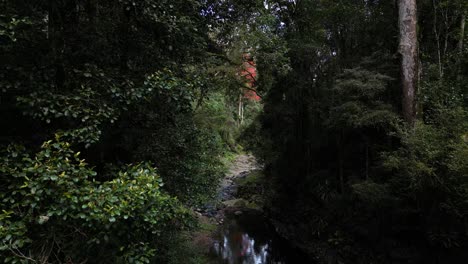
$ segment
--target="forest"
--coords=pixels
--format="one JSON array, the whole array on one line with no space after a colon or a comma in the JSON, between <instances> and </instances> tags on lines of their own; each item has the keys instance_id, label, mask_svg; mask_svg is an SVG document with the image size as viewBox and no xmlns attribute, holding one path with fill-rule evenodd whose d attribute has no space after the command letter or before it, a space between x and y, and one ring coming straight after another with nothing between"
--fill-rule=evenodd
<instances>
[{"instance_id":1,"label":"forest","mask_svg":"<svg viewBox=\"0 0 468 264\"><path fill-rule=\"evenodd\" d=\"M280 263L357 264L466 263L468 256L468 51L466 23L468 0L55 0L0 0L0 263L90 263L247 264ZM281 244L259 245L274 238L241 236L239 257L219 253L217 235L226 223L255 211Z\"/></svg>"}]
</instances>

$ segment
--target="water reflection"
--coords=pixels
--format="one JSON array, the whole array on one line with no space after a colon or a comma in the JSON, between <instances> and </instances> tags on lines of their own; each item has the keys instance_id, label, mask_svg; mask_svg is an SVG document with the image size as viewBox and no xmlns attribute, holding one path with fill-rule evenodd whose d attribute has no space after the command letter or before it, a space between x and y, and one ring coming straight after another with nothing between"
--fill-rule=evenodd
<instances>
[{"instance_id":1,"label":"water reflection","mask_svg":"<svg viewBox=\"0 0 468 264\"><path fill-rule=\"evenodd\" d=\"M244 214L240 216L228 215L220 231L219 238L213 245L213 251L220 263L235 264L276 264L303 263L304 258L300 253L292 249L281 239L277 235L272 228L264 218L257 214Z\"/></svg>"},{"instance_id":2,"label":"water reflection","mask_svg":"<svg viewBox=\"0 0 468 264\"><path fill-rule=\"evenodd\" d=\"M267 244L255 247L255 240L247 234L243 234L239 232L233 234L229 234L225 235L223 239L223 243L215 242L214 249L217 255L230 264L242 263L243 264L260 264L267 263L267 258L268 254L269 244Z\"/></svg>"}]
</instances>

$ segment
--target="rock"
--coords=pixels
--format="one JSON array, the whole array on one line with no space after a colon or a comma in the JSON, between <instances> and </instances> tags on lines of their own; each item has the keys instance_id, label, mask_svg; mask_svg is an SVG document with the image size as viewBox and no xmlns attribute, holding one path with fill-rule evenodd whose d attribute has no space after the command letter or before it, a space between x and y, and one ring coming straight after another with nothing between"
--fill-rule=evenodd
<instances>
[{"instance_id":1,"label":"rock","mask_svg":"<svg viewBox=\"0 0 468 264\"><path fill-rule=\"evenodd\" d=\"M242 214L242 211L238 211L240 210L236 211L233 213L237 216L238 216Z\"/></svg>"},{"instance_id":2,"label":"rock","mask_svg":"<svg viewBox=\"0 0 468 264\"><path fill-rule=\"evenodd\" d=\"M229 208L230 207L237 207L235 208L242 207L246 207L248 203L247 202L246 200L242 199L235 199L231 200L228 200L223 202L224 205Z\"/></svg>"},{"instance_id":3,"label":"rock","mask_svg":"<svg viewBox=\"0 0 468 264\"><path fill-rule=\"evenodd\" d=\"M238 178L244 178L248 176L250 172L251 171L244 171L240 173L237 177Z\"/></svg>"},{"instance_id":4,"label":"rock","mask_svg":"<svg viewBox=\"0 0 468 264\"><path fill-rule=\"evenodd\" d=\"M261 212L263 211L263 207L260 205L254 202L250 202L247 207L248 208L252 210L259 211L257 212Z\"/></svg>"},{"instance_id":5,"label":"rock","mask_svg":"<svg viewBox=\"0 0 468 264\"><path fill-rule=\"evenodd\" d=\"M38 220L39 224L43 224L47 222L49 220L49 216L39 216L39 222Z\"/></svg>"},{"instance_id":6,"label":"rock","mask_svg":"<svg viewBox=\"0 0 468 264\"><path fill-rule=\"evenodd\" d=\"M412 252L412 250L407 248L393 248L395 249L391 249L389 253L391 258L394 260L399 261L403 260L414 259L416 256L416 252Z\"/></svg>"}]
</instances>

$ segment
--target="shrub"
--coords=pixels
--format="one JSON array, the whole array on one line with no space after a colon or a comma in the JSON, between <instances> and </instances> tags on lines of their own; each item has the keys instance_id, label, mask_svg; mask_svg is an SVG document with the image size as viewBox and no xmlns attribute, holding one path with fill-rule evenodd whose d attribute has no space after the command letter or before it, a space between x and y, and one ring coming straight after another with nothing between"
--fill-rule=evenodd
<instances>
[{"instance_id":1,"label":"shrub","mask_svg":"<svg viewBox=\"0 0 468 264\"><path fill-rule=\"evenodd\" d=\"M114 179L106 182L98 182L95 178L97 173L79 158L80 153L73 151L68 143L62 142L58 136L55 141L48 141L44 143L38 153L31 157L19 146L10 146L2 157L0 170L2 177L0 200L0 235L1 239L0 254L7 262L18 263L32 261L51 262L67 260L75 262L93 259L107 260L112 263L122 261L126 263L148 263L157 251L158 239L165 233L187 228L191 222L190 214L176 199L169 196L161 190L163 184L154 167L146 163L128 165L116 175Z\"/></svg>"}]
</instances>

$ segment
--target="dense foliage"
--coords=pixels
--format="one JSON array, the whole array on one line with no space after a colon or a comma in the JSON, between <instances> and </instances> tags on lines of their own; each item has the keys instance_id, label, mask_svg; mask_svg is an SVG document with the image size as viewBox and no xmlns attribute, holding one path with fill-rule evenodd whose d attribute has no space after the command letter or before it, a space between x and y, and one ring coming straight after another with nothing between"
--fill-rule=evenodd
<instances>
[{"instance_id":1,"label":"dense foliage","mask_svg":"<svg viewBox=\"0 0 468 264\"><path fill-rule=\"evenodd\" d=\"M398 3L414 0L385 1L371 0L175 0L63 1L1 0L0 5L0 237L0 259L8 263L141 263L174 261L181 235L196 224L191 208L200 206L213 197L223 174L225 157L231 152L243 149L237 143L238 138L265 163L265 176L269 215L282 235L321 261L331 263L460 263L465 259L468 245L468 74L468 49L465 23L468 6L464 0L419 0L417 22L418 64L418 72L412 72L412 80L417 79L417 115L407 118L402 103L402 51L399 47ZM257 75L249 80L241 77L246 56L254 61ZM256 90L261 102L248 100L246 92Z\"/></svg>"},{"instance_id":2,"label":"dense foliage","mask_svg":"<svg viewBox=\"0 0 468 264\"><path fill-rule=\"evenodd\" d=\"M96 181L97 173L88 166L84 160L80 160L80 153L71 151L70 144L61 141L58 136L55 141L47 141L41 146L41 150L32 157L17 148L10 147L7 154L3 156L1 172L4 178L0 199L2 208L0 233L2 238L2 254L7 262L15 262L15 258L25 261L49 262L64 259L73 262L95 259L107 259L119 262L148 262L155 252L154 245L163 233L186 227L190 224L190 214L177 200L161 192L162 181L155 169L147 164L138 164L122 168L112 180L104 182Z\"/></svg>"},{"instance_id":3,"label":"dense foliage","mask_svg":"<svg viewBox=\"0 0 468 264\"><path fill-rule=\"evenodd\" d=\"M227 152L239 149L233 139L237 130L233 108L236 102L230 95L230 83L235 83L235 69L220 77L216 77L221 67L233 69L238 66L229 64L223 51L210 35L208 25L213 18L203 14L210 4L203 1L42 1L0 1L0 127L0 161L0 259L10 262L71 263L142 263L166 260L167 246L179 231L193 227L194 223L190 207L199 205L213 197L224 170L223 159ZM213 113L219 114L217 121L213 123Z\"/></svg>"},{"instance_id":4,"label":"dense foliage","mask_svg":"<svg viewBox=\"0 0 468 264\"><path fill-rule=\"evenodd\" d=\"M466 221L468 216L467 198L468 132L467 91L467 62L466 35L462 31L467 7L465 1L418 1L418 12L420 54L418 104L418 119L414 127L402 119L400 61L398 46L398 8L393 1L305 1L268 1L271 13L276 17L276 35L285 41L286 49L279 46L276 52L287 59L276 64L265 56L262 61L259 57L260 90L266 90L264 113L246 132L257 137L248 139L250 146L267 163L266 172L272 183L270 213L282 233L297 245L328 263L427 263L463 263L468 242ZM290 72L270 71L272 64L277 69L292 68Z\"/></svg>"}]
</instances>

